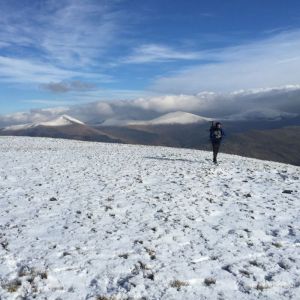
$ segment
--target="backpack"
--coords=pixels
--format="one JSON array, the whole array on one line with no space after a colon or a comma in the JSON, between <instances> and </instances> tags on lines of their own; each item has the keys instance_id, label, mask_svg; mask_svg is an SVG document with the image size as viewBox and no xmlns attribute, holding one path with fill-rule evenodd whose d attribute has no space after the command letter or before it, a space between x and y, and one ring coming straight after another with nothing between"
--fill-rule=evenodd
<instances>
[{"instance_id":1,"label":"backpack","mask_svg":"<svg viewBox=\"0 0 300 300\"><path fill-rule=\"evenodd\" d=\"M221 130L216 128L215 130L214 128L212 133L215 140L216 138L217 140L222 138L222 134Z\"/></svg>"}]
</instances>

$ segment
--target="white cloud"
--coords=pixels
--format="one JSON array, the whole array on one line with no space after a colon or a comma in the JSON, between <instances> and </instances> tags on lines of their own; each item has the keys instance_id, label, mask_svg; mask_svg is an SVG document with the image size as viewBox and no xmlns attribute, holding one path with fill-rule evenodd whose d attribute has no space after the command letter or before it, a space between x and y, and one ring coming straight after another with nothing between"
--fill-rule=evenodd
<instances>
[{"instance_id":1,"label":"white cloud","mask_svg":"<svg viewBox=\"0 0 300 300\"><path fill-rule=\"evenodd\" d=\"M193 113L201 116L231 120L277 119L291 117L300 116L300 86L284 86L265 89L242 90L225 93L204 92L193 95L173 95L138 98L134 100L100 101L73 106L44 109L36 109L26 113L18 113L4 116L0 116L0 126L13 125L38 121L45 121L50 120L59 115L66 113L85 122L100 122L112 118L119 120L149 120L169 112L182 111Z\"/></svg>"},{"instance_id":2,"label":"white cloud","mask_svg":"<svg viewBox=\"0 0 300 300\"><path fill-rule=\"evenodd\" d=\"M120 18L120 13L112 10L113 4L102 1L100 3L92 0L83 1L75 0L63 0L61 1L45 1L40 5L36 4L26 5L20 5L20 9L12 11L12 7L8 5L3 5L0 7L2 11L0 23L1 27L0 38L1 42L6 46L10 45L13 50L17 47L30 47L36 51L38 55L42 56L47 60L65 67L86 66L95 63L95 59L100 53L109 48L122 28L119 25ZM22 56L27 52L24 50ZM13 51L17 56L16 51Z\"/></svg>"},{"instance_id":3,"label":"white cloud","mask_svg":"<svg viewBox=\"0 0 300 300\"><path fill-rule=\"evenodd\" d=\"M111 82L111 77L103 74L99 57L117 41L118 34L122 31L119 25L121 18L121 13L113 9L113 2L86 0L88 1L74 0L66 0L58 1L46 0L28 5L19 4L17 9L9 3L0 3L1 16L0 21L0 49L6 49L0 57L0 81L16 83L46 84L60 82L66 80L88 79L93 82L104 83Z\"/></svg>"},{"instance_id":4,"label":"white cloud","mask_svg":"<svg viewBox=\"0 0 300 300\"><path fill-rule=\"evenodd\" d=\"M61 68L51 64L45 63L38 61L27 59L12 58L3 56L0 56L0 81L5 82L11 83L28 84L39 84L50 88L51 83L58 83L69 80L70 83L69 90L74 90L76 83L80 82L77 80L70 80L70 79L79 77L88 80L102 82L111 82L112 80L110 76L105 75L97 73L85 72ZM86 84L92 86L93 84L87 82ZM79 86L77 83L77 91Z\"/></svg>"},{"instance_id":5,"label":"white cloud","mask_svg":"<svg viewBox=\"0 0 300 300\"><path fill-rule=\"evenodd\" d=\"M139 98L128 102L128 106L136 107L148 111L154 111L161 114L164 113L179 111L184 111L210 117L217 117L228 118L233 115L240 116L239 118L247 119L254 118L260 114L266 118L276 115L281 116L289 116L300 115L300 85L289 85L287 86L246 90L242 90L230 92L203 92L192 95L185 94L160 96L144 98Z\"/></svg>"},{"instance_id":6,"label":"white cloud","mask_svg":"<svg viewBox=\"0 0 300 300\"><path fill-rule=\"evenodd\" d=\"M279 86L289 84L300 84L300 30L295 30L278 34L274 37L242 45L203 53L203 56L208 62L197 65L193 67L187 68L169 76L163 76L159 78L153 83L152 88L157 91L168 93L197 93L203 90L226 92L239 89L244 89L261 88L271 86Z\"/></svg>"},{"instance_id":7,"label":"white cloud","mask_svg":"<svg viewBox=\"0 0 300 300\"><path fill-rule=\"evenodd\" d=\"M95 89L95 85L85 82L78 80L72 80L74 81L56 82L49 82L51 83L41 85L42 88L49 91L56 93L65 93L73 91L86 91L90 90Z\"/></svg>"},{"instance_id":8,"label":"white cloud","mask_svg":"<svg viewBox=\"0 0 300 300\"><path fill-rule=\"evenodd\" d=\"M32 110L29 112L19 112L2 116L0 116L0 125L3 126L9 126L7 125L34 123L41 122L53 119L54 118L58 115L65 113L69 111L69 107L55 107L57 108L39 109Z\"/></svg>"},{"instance_id":9,"label":"white cloud","mask_svg":"<svg viewBox=\"0 0 300 300\"><path fill-rule=\"evenodd\" d=\"M57 100L49 99L26 99L28 100L24 100L20 101L23 103L40 104L53 106L54 105L70 105L74 104L74 101ZM46 107L45 109L47 109Z\"/></svg>"},{"instance_id":10,"label":"white cloud","mask_svg":"<svg viewBox=\"0 0 300 300\"><path fill-rule=\"evenodd\" d=\"M113 115L113 110L110 104L108 103L102 102L100 102L96 104L96 107L97 111L100 115L109 116Z\"/></svg>"},{"instance_id":11,"label":"white cloud","mask_svg":"<svg viewBox=\"0 0 300 300\"><path fill-rule=\"evenodd\" d=\"M42 38L41 47L49 56L65 65L73 64L83 66L90 65L95 63L95 58L109 47L115 40L120 28L118 24L120 16L119 12L113 12L110 7L106 2L98 2L87 0L89 1L69 1L65 2L50 15L42 15L43 21L47 23L47 29L38 35Z\"/></svg>"},{"instance_id":12,"label":"white cloud","mask_svg":"<svg viewBox=\"0 0 300 300\"><path fill-rule=\"evenodd\" d=\"M62 69L49 64L45 64L40 62L22 59L12 58L0 56L0 80L3 81L19 83L47 83L53 81L59 81L81 75L81 73L73 71L67 70Z\"/></svg>"},{"instance_id":13,"label":"white cloud","mask_svg":"<svg viewBox=\"0 0 300 300\"><path fill-rule=\"evenodd\" d=\"M267 120L265 119L274 120L279 120L283 118L295 117L299 115L296 113L292 113L282 112L278 110L274 109L270 109L269 108L265 109L260 109L262 110L256 109L252 109L236 114L234 114L225 119L230 120L236 121L249 120Z\"/></svg>"},{"instance_id":14,"label":"white cloud","mask_svg":"<svg viewBox=\"0 0 300 300\"><path fill-rule=\"evenodd\" d=\"M181 110L185 111L190 112L197 110L201 108L202 103L199 97L192 95L168 95L164 96L159 96L151 98L139 98L130 102L131 106L139 107L146 110L153 110L162 113Z\"/></svg>"},{"instance_id":15,"label":"white cloud","mask_svg":"<svg viewBox=\"0 0 300 300\"><path fill-rule=\"evenodd\" d=\"M164 62L178 60L198 60L204 57L200 52L181 51L173 49L167 46L155 44L148 44L146 45L142 45L136 48L131 55L124 59L122 63L133 63L137 64L141 63Z\"/></svg>"},{"instance_id":16,"label":"white cloud","mask_svg":"<svg viewBox=\"0 0 300 300\"><path fill-rule=\"evenodd\" d=\"M56 115L65 113L69 111L70 109L71 108L64 106L60 106L62 107L46 108L40 109L41 112L44 112L49 113L53 115Z\"/></svg>"}]
</instances>

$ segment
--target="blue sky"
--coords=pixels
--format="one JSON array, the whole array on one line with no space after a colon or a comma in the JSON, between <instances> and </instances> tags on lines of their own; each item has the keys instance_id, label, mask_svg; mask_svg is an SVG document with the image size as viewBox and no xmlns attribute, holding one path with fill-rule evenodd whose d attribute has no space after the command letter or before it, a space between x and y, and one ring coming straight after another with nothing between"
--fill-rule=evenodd
<instances>
[{"instance_id":1,"label":"blue sky","mask_svg":"<svg viewBox=\"0 0 300 300\"><path fill-rule=\"evenodd\" d=\"M266 88L300 84L300 1L256 0L252 1L240 0L212 0L208 1L194 0L183 1L175 0L132 0L128 1L116 0L47 0L12 0L8 1L0 0L0 86L1 90L0 101L1 115L38 108L54 107L93 102L158 97L165 95L191 95L204 92L231 92L250 89Z\"/></svg>"}]
</instances>

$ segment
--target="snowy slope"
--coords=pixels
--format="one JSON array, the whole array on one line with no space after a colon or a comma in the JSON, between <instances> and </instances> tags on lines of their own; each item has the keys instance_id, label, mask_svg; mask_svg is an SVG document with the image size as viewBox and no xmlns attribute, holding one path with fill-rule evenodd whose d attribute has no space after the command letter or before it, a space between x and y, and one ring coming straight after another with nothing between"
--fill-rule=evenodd
<instances>
[{"instance_id":1,"label":"snowy slope","mask_svg":"<svg viewBox=\"0 0 300 300\"><path fill-rule=\"evenodd\" d=\"M300 270L299 167L220 154L220 166L212 166L211 153L199 151L168 148L95 143L38 138L0 137L0 144L0 281L0 299L7 299L110 299L299 299L300 287Z\"/></svg>"},{"instance_id":2,"label":"snowy slope","mask_svg":"<svg viewBox=\"0 0 300 300\"><path fill-rule=\"evenodd\" d=\"M164 115L149 121L131 122L131 124L144 125L157 125L176 124L182 124L201 123L199 122L204 123L208 121L211 121L211 119L203 117L193 114L185 112L180 111L174 112L168 113Z\"/></svg>"},{"instance_id":3,"label":"snowy slope","mask_svg":"<svg viewBox=\"0 0 300 300\"><path fill-rule=\"evenodd\" d=\"M169 124L186 124L204 122L210 121L211 119L203 117L193 114L185 112L177 111L178 112L174 112L166 114L158 118L152 120L148 122L148 123L152 125Z\"/></svg>"},{"instance_id":4,"label":"snowy slope","mask_svg":"<svg viewBox=\"0 0 300 300\"><path fill-rule=\"evenodd\" d=\"M2 130L7 131L17 131L32 128L40 126L46 126L53 127L66 126L74 124L79 124L83 125L84 123L74 118L67 115L63 115L49 121L36 123L19 125L14 125L6 127Z\"/></svg>"},{"instance_id":5,"label":"snowy slope","mask_svg":"<svg viewBox=\"0 0 300 300\"><path fill-rule=\"evenodd\" d=\"M39 125L44 126L65 126L70 125L76 123L74 124L79 124L83 125L84 123L74 118L67 115L62 115L55 119L50 121L44 122L39 123Z\"/></svg>"},{"instance_id":6,"label":"snowy slope","mask_svg":"<svg viewBox=\"0 0 300 300\"><path fill-rule=\"evenodd\" d=\"M106 126L115 126L138 125L157 125L180 124L184 124L201 123L205 123L212 120L212 119L185 112L179 111L175 112L173 112L165 114L157 118L151 120L145 121L128 120L108 119L104 121L101 125Z\"/></svg>"},{"instance_id":7,"label":"snowy slope","mask_svg":"<svg viewBox=\"0 0 300 300\"><path fill-rule=\"evenodd\" d=\"M5 127L1 130L6 131L14 131L25 130L30 128L35 127L35 125L31 123L29 123L27 124L13 125Z\"/></svg>"}]
</instances>

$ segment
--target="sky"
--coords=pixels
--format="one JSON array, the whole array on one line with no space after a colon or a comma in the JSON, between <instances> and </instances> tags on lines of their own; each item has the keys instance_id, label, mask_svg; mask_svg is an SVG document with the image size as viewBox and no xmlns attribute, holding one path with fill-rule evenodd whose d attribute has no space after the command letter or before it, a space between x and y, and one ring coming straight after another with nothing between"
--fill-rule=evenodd
<instances>
[{"instance_id":1,"label":"sky","mask_svg":"<svg viewBox=\"0 0 300 300\"><path fill-rule=\"evenodd\" d=\"M96 109L101 116L112 115L126 105L128 109L141 109L150 111L148 116L179 109L192 112L211 114L213 110L220 111L221 103L233 103L245 102L245 94L266 95L268 105L262 106L270 111L279 110L284 113L291 113L299 109L299 98L295 97L300 84L300 2L296 0L227 0L187 0L57 0L0 0L0 116L0 122L9 123L9 115L14 123L21 112L31 115L38 111L58 113L71 110L87 117L89 109ZM280 91L294 94L285 108L284 102L274 107L271 94ZM242 113L233 109L232 115Z\"/></svg>"}]
</instances>

